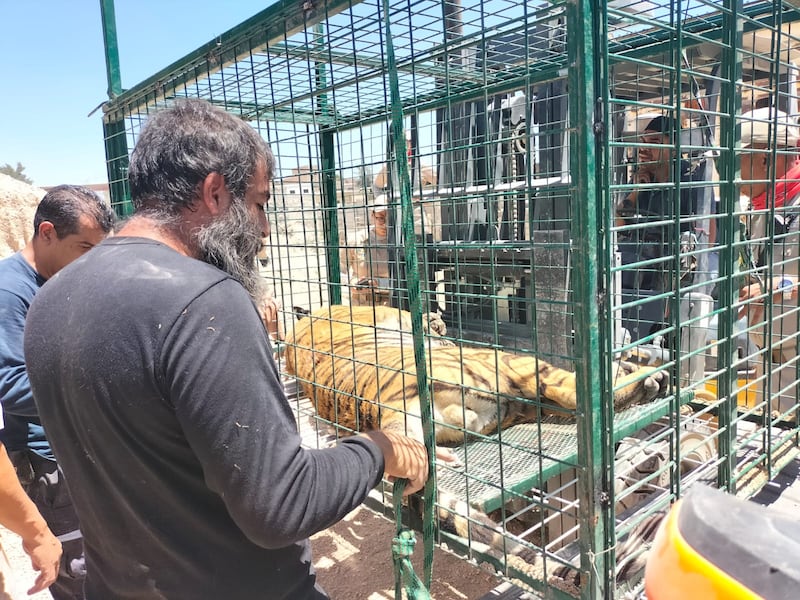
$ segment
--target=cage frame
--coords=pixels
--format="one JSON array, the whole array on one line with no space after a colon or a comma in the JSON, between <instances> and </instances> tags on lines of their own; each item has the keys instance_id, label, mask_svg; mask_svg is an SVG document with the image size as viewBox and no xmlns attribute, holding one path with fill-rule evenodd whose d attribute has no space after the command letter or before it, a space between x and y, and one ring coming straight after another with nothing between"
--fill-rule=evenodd
<instances>
[{"instance_id":1,"label":"cage frame","mask_svg":"<svg viewBox=\"0 0 800 600\"><path fill-rule=\"evenodd\" d=\"M796 6L789 2L724 0L716 17L676 23L677 34L664 29L637 39L626 38L627 52L609 34L609 9L600 10L588 0L558 4L570 35L559 58L499 74L494 80L442 90L356 115L339 112L328 100L341 83L329 81L326 65L349 59L325 47L323 23L355 4L338 0L307 2L279 1L129 89L122 90L113 18L113 0L102 0L110 99L103 107L103 124L112 204L121 217L131 214L126 178L130 147L125 119L133 115L142 118L138 108L169 101L170 92L213 75L249 55L260 52L298 53L313 67L315 111L304 115L293 110L290 118L318 127L321 200L325 215L324 226L330 304L342 302L341 268L335 154L336 134L357 120L362 124L387 122L393 108L414 115L453 104L529 88L533 84L563 78L570 89L588 91L570 98L568 113L568 126L570 147L583 150L568 152L568 178L558 180L567 190L583 198L571 211L572 235L569 246L575 303L573 345L579 397L586 399L578 408L576 457L567 459L583 467L578 473L580 566L583 573L597 573L581 591L582 598L611 598L617 591L612 577L617 536L614 505L603 491L614 488L615 446L633 427L616 423L608 398L614 379L609 358L617 354L613 323L605 309L613 303L613 249L606 233L613 229L611 159L614 147L608 134L613 120L609 90L612 80L610 58L644 60L657 54L676 57L675 78L683 81L680 53L705 39L713 39L721 45L718 124L721 213L721 297L729 299L720 322L718 355L733 357L736 266L733 251L742 242L738 235L736 197L739 101L737 84L742 78L742 38L762 25L800 20ZM719 420L717 484L731 492L742 491L742 480L750 494L760 483L747 483L748 472L737 473L737 426L741 421L735 370L727 368L717 378L720 400L717 416ZM797 452L786 450L787 440L779 440L778 446L766 443L766 471L757 477L762 483L780 470ZM221 104L247 119L281 119L283 106L251 106L224 99ZM681 405L692 402L678 390L671 400L653 407L650 415L632 417L635 424L655 421L659 416L679 414ZM313 43L303 49L280 43L302 30ZM528 172L524 185L528 190L553 183L550 179L539 181ZM422 68L412 60L398 61L398 70ZM669 491L672 498L682 496L680 476ZM450 50L446 41L431 51L446 57ZM678 418L669 425L679 439L682 431ZM405 139L395 133L394 148L404 148ZM381 69L386 63L367 63L367 67ZM445 71L458 69L445 61ZM772 429L768 422L764 432L768 438ZM668 299L677 312L677 298ZM678 370L684 357L674 358Z\"/></svg>"}]
</instances>

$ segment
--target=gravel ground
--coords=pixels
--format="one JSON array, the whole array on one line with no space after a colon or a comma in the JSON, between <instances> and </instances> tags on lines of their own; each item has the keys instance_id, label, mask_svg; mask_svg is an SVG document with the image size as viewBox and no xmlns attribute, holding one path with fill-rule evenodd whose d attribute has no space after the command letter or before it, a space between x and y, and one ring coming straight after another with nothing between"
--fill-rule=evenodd
<instances>
[{"instance_id":1,"label":"gravel ground","mask_svg":"<svg viewBox=\"0 0 800 600\"><path fill-rule=\"evenodd\" d=\"M366 508L358 508L333 527L312 537L314 559L320 583L333 600L394 600L394 573L391 552L391 545L395 530L394 523ZM493 574L437 547L434 558L432 596L437 600L478 600L500 583ZM417 534L417 546L412 557L415 572L421 577L423 572L423 551L421 534Z\"/></svg>"}]
</instances>

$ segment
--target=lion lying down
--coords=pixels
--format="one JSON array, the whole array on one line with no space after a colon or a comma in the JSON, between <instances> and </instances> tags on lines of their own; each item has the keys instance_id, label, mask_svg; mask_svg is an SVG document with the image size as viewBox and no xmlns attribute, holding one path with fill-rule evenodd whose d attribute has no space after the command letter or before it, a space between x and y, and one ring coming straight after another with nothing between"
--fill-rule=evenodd
<instances>
[{"instance_id":1,"label":"lion lying down","mask_svg":"<svg viewBox=\"0 0 800 600\"><path fill-rule=\"evenodd\" d=\"M286 370L295 376L321 417L353 431L391 428L422 440L419 399L410 313L386 306L336 306L320 307L298 322L287 339ZM548 405L574 411L577 406L575 373L551 365L535 356L453 344L442 336L446 328L439 317L432 315L426 324L430 335L425 341L428 374L430 378L437 443L460 443L468 432L490 434L516 423L536 421ZM618 361L615 370L619 377L615 382L614 407L618 410L649 401L667 391L669 377L665 371Z\"/></svg>"},{"instance_id":2,"label":"lion lying down","mask_svg":"<svg viewBox=\"0 0 800 600\"><path fill-rule=\"evenodd\" d=\"M410 313L386 306L338 306L320 307L298 321L287 341L285 356L287 371L295 376L321 417L352 432L388 428L423 440ZM440 317L429 315L425 324L428 331L425 342L437 444L463 442L469 431L487 435L516 423L531 422L559 407L573 412L577 406L575 374L553 366L535 356L453 344L443 337L446 328ZM481 546L490 553L502 555L531 576L574 591L580 586L580 571L551 561L545 574L540 551L512 536L486 515L440 488L437 504L440 528L470 540L472 547ZM666 393L670 379L666 372L621 361L616 363L619 378L615 383L614 406L618 411ZM627 551L618 553L619 575L625 572L626 557L648 541L646 535L635 531L630 537Z\"/></svg>"}]
</instances>

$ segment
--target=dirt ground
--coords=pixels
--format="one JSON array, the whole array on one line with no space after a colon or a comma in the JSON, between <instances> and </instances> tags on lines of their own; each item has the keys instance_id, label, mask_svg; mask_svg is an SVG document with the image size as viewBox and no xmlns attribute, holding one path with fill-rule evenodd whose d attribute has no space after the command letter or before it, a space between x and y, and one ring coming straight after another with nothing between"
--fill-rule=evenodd
<instances>
[{"instance_id":1,"label":"dirt ground","mask_svg":"<svg viewBox=\"0 0 800 600\"><path fill-rule=\"evenodd\" d=\"M333 600L394 600L394 574L391 553L391 544L394 533L394 524L365 507L352 512L342 521L330 529L320 533L312 538L315 564L320 582ZM437 548L435 556L432 595L435 600L477 600L494 588L499 582L491 573ZM25 593L35 578L28 559L21 548L17 537L0 527L0 542L9 558L15 577L14 599L52 600L51 594L45 592L28 597ZM421 576L423 572L423 552L421 535L417 535L418 543L412 558L416 573Z\"/></svg>"},{"instance_id":2,"label":"dirt ground","mask_svg":"<svg viewBox=\"0 0 800 600\"><path fill-rule=\"evenodd\" d=\"M394 575L391 551L391 544L395 529L394 523L366 508L359 508L352 512L340 523L312 538L316 566L320 582L333 600L394 600ZM432 595L435 600L478 600L499 584L499 580L491 573L445 551L437 548L434 556ZM415 571L421 578L423 571L423 551L421 534L417 534L417 546L412 557Z\"/></svg>"}]
</instances>

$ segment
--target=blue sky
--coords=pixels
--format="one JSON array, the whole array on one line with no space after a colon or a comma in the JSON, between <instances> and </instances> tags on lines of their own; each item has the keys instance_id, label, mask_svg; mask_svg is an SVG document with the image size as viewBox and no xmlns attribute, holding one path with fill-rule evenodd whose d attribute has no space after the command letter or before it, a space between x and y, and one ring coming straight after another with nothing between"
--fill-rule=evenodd
<instances>
[{"instance_id":1,"label":"blue sky","mask_svg":"<svg viewBox=\"0 0 800 600\"><path fill-rule=\"evenodd\" d=\"M86 116L108 96L99 0L0 0L0 20L3 24L0 40L0 82L0 165L22 163L26 173L36 185L45 186L67 183L88 184L106 181L101 111ZM129 88L271 4L272 0L234 0L228 3L191 0L116 0L115 7L123 88Z\"/></svg>"}]
</instances>

